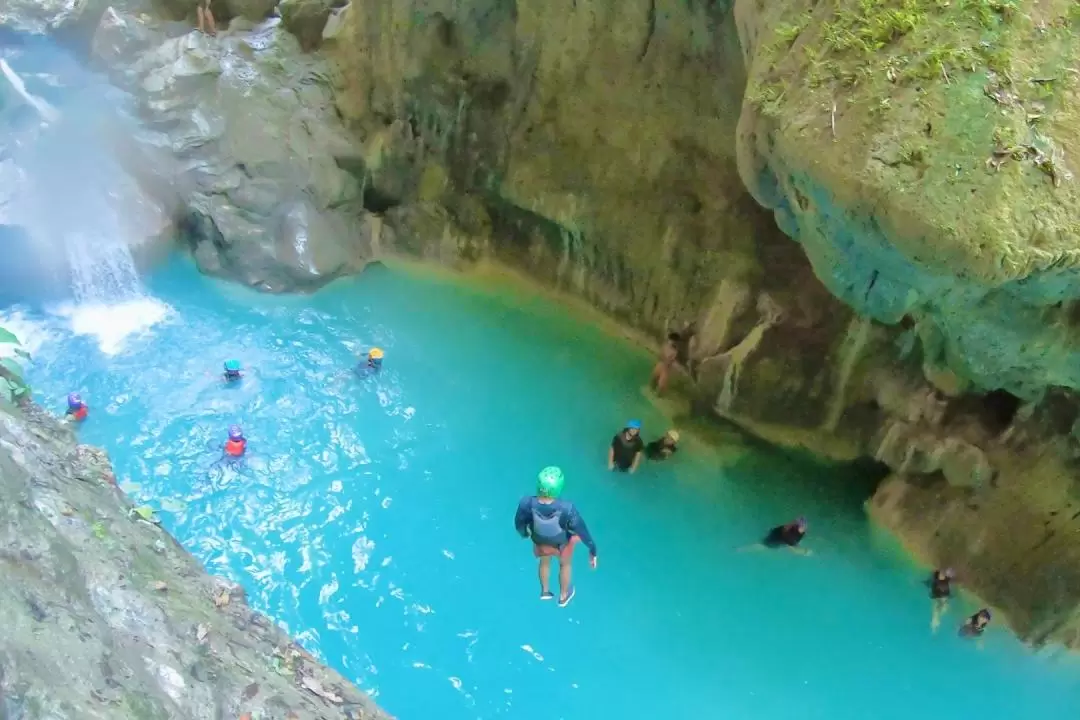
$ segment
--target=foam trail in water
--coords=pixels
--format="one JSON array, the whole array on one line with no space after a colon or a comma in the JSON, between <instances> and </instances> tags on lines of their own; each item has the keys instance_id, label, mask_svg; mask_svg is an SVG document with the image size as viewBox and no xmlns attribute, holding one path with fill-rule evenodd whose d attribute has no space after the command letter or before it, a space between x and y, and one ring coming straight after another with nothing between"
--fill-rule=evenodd
<instances>
[{"instance_id":1,"label":"foam trail in water","mask_svg":"<svg viewBox=\"0 0 1080 720\"><path fill-rule=\"evenodd\" d=\"M115 355L122 351L128 338L142 333L167 317L171 312L171 307L151 297L143 295L116 302L65 303L54 308L54 313L66 319L72 332L96 338L100 350L107 355Z\"/></svg>"}]
</instances>

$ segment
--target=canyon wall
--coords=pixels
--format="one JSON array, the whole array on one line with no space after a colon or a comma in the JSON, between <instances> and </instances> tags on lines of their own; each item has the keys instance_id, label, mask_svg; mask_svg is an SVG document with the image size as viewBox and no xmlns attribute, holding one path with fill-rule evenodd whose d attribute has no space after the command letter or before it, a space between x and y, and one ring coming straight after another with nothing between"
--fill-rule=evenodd
<instances>
[{"instance_id":1,"label":"canyon wall","mask_svg":"<svg viewBox=\"0 0 1080 720\"><path fill-rule=\"evenodd\" d=\"M1075 145L1072 28L1078 17L1067 3L907 2L871 6L852 1L557 0L550 1L357 0L345 6L320 0L284 0L284 23L334 62L339 112L363 146L355 158L338 158L361 182L364 207L383 221L374 252L406 253L459 267L494 257L656 336L694 321L697 332L690 363L696 408L734 421L770 441L840 461L872 457L892 471L867 506L926 562L954 565L967 585L1003 610L1021 636L1080 645L1080 492L1072 478L1080 445L1074 435L1080 367L1076 354L1077 212L1066 150Z\"/></svg>"},{"instance_id":2,"label":"canyon wall","mask_svg":"<svg viewBox=\"0 0 1080 720\"><path fill-rule=\"evenodd\" d=\"M297 645L269 619L247 606L241 587L211 575L149 516L140 515L117 486L107 458L100 450L78 444L70 429L29 403L22 408L0 407L0 623L0 717L33 720L48 718L139 720L264 717L294 720L386 720L370 699L337 673L325 667Z\"/></svg>"}]
</instances>

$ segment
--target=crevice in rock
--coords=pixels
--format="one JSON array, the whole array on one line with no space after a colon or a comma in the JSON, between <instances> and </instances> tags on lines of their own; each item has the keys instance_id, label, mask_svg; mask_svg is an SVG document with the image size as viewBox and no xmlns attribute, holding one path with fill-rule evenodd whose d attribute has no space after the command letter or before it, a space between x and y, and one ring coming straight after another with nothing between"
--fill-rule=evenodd
<instances>
[{"instance_id":1,"label":"crevice in rock","mask_svg":"<svg viewBox=\"0 0 1080 720\"><path fill-rule=\"evenodd\" d=\"M381 191L370 182L364 185L362 195L362 204L365 210L374 214L380 215L401 204L401 199Z\"/></svg>"},{"instance_id":2,"label":"crevice in rock","mask_svg":"<svg viewBox=\"0 0 1080 720\"><path fill-rule=\"evenodd\" d=\"M648 53L656 28L656 0L650 0L647 15L647 33L641 50L638 56L638 62L642 61Z\"/></svg>"}]
</instances>

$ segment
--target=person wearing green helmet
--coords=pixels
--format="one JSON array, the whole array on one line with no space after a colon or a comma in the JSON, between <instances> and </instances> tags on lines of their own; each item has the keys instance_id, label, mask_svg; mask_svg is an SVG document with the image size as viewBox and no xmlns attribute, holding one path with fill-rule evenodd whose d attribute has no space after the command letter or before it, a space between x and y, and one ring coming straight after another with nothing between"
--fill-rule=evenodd
<instances>
[{"instance_id":1,"label":"person wearing green helmet","mask_svg":"<svg viewBox=\"0 0 1080 720\"><path fill-rule=\"evenodd\" d=\"M559 561L559 579L560 593L558 605L564 608L573 598L576 592L572 582L572 556L577 542L584 542L590 552L590 565L595 570L598 563L596 546L584 521L573 504L560 498L565 481L561 468L550 466L542 470L538 477L537 495L527 496L520 501L515 516L515 529L524 538L531 538L533 542L534 556L539 559L539 577L541 588L541 601L555 598L549 587L551 558L557 557Z\"/></svg>"}]
</instances>

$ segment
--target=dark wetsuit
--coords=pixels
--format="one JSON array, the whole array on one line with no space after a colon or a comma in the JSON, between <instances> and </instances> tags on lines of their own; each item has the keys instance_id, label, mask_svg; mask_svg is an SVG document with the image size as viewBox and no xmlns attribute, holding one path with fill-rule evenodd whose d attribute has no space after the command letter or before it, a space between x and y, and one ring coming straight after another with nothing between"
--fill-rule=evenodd
<instances>
[{"instance_id":1,"label":"dark wetsuit","mask_svg":"<svg viewBox=\"0 0 1080 720\"><path fill-rule=\"evenodd\" d=\"M793 547L797 546L801 541L805 535L805 530L800 530L796 524L788 524L772 528L763 541L763 543L766 547L773 548L788 546Z\"/></svg>"},{"instance_id":2,"label":"dark wetsuit","mask_svg":"<svg viewBox=\"0 0 1080 720\"><path fill-rule=\"evenodd\" d=\"M229 382L240 380L242 376L240 371L234 371L226 370L224 373L224 379Z\"/></svg>"},{"instance_id":3,"label":"dark wetsuit","mask_svg":"<svg viewBox=\"0 0 1080 720\"><path fill-rule=\"evenodd\" d=\"M627 441L624 432L620 432L613 437L611 445L615 467L622 471L627 471L632 467L635 456L644 449L644 444L640 437L640 434L634 436L631 440Z\"/></svg>"},{"instance_id":4,"label":"dark wetsuit","mask_svg":"<svg viewBox=\"0 0 1080 720\"><path fill-rule=\"evenodd\" d=\"M929 581L930 591L930 597L933 599L944 599L950 597L951 593L950 580L946 577L941 577L936 571L931 577Z\"/></svg>"},{"instance_id":5,"label":"dark wetsuit","mask_svg":"<svg viewBox=\"0 0 1080 720\"><path fill-rule=\"evenodd\" d=\"M650 442L646 445L644 450L647 458L651 460L663 460L669 457L677 451L677 445L665 443L664 438Z\"/></svg>"},{"instance_id":6,"label":"dark wetsuit","mask_svg":"<svg viewBox=\"0 0 1080 720\"><path fill-rule=\"evenodd\" d=\"M967 622L960 629L960 635L968 637L975 637L983 635L986 625L980 627L975 624L978 617L978 613L969 618Z\"/></svg>"}]
</instances>

